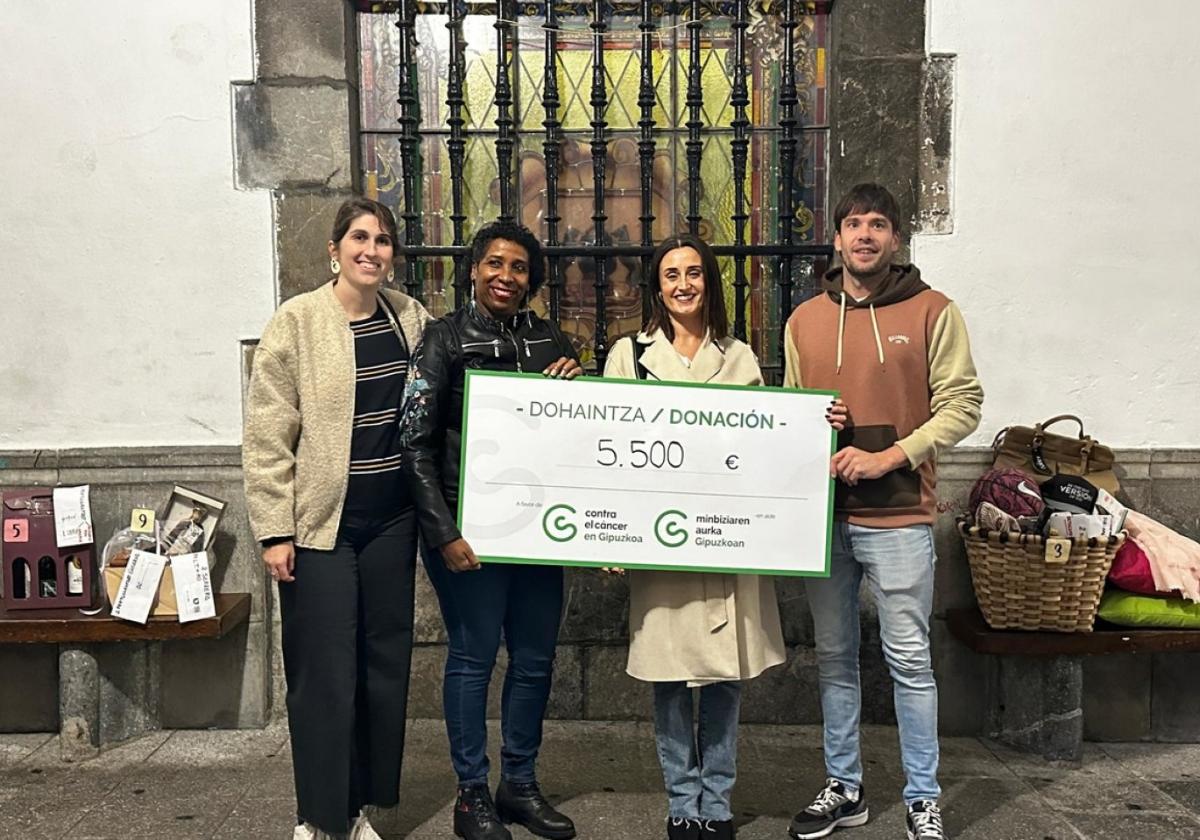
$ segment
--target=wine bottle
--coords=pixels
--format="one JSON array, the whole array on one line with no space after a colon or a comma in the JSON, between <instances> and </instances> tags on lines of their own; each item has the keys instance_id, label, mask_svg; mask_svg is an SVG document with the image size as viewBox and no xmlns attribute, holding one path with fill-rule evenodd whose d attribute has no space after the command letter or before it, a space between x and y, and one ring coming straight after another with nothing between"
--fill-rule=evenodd
<instances>
[{"instance_id":1,"label":"wine bottle","mask_svg":"<svg viewBox=\"0 0 1200 840\"><path fill-rule=\"evenodd\" d=\"M12 577L13 585L13 597L16 599L27 599L30 595L30 569L28 561L24 558L17 558L13 560L13 573Z\"/></svg>"},{"instance_id":2,"label":"wine bottle","mask_svg":"<svg viewBox=\"0 0 1200 840\"><path fill-rule=\"evenodd\" d=\"M76 555L70 555L67 559L66 567L67 575L67 590L69 595L77 596L83 594L83 570L80 558Z\"/></svg>"},{"instance_id":3,"label":"wine bottle","mask_svg":"<svg viewBox=\"0 0 1200 840\"><path fill-rule=\"evenodd\" d=\"M48 556L43 556L38 563L38 577L40 598L52 598L58 595L58 583L54 560Z\"/></svg>"}]
</instances>

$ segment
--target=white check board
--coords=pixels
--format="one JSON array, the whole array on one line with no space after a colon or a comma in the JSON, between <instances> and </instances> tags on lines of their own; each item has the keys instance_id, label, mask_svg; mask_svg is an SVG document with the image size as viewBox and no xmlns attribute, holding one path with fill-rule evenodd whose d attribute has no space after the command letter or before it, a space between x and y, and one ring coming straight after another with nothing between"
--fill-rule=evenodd
<instances>
[{"instance_id":1,"label":"white check board","mask_svg":"<svg viewBox=\"0 0 1200 840\"><path fill-rule=\"evenodd\" d=\"M587 378L567 382L535 375L467 371L458 520L464 536L483 561L827 576L834 487L827 470L835 438L825 416L833 392Z\"/></svg>"}]
</instances>

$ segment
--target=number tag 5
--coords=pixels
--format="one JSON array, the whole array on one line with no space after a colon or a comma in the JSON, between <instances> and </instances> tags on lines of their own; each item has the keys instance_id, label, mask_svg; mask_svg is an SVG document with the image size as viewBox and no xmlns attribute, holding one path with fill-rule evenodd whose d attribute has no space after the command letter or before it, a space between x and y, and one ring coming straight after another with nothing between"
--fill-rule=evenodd
<instances>
[{"instance_id":1,"label":"number tag 5","mask_svg":"<svg viewBox=\"0 0 1200 840\"><path fill-rule=\"evenodd\" d=\"M28 520L24 518L10 518L4 520L3 533L3 541L7 543L26 543L29 541Z\"/></svg>"}]
</instances>

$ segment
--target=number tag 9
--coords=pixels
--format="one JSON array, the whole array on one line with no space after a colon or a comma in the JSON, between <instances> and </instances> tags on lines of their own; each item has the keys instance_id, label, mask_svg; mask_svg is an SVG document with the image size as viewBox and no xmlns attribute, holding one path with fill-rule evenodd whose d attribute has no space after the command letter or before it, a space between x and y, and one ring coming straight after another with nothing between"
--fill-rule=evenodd
<instances>
[{"instance_id":1,"label":"number tag 9","mask_svg":"<svg viewBox=\"0 0 1200 840\"><path fill-rule=\"evenodd\" d=\"M131 514L130 530L140 533L150 533L154 531L155 517L155 513L152 509L134 508Z\"/></svg>"}]
</instances>

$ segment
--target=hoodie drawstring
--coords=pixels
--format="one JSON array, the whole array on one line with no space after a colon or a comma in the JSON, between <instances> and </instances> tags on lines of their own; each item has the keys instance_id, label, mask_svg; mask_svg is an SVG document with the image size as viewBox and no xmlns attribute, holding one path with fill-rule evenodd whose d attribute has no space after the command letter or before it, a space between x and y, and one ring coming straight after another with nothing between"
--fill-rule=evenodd
<instances>
[{"instance_id":1,"label":"hoodie drawstring","mask_svg":"<svg viewBox=\"0 0 1200 840\"><path fill-rule=\"evenodd\" d=\"M882 343L876 317L876 313L874 304L870 304L869 308L874 334L880 366L884 366L884 355Z\"/></svg>"},{"instance_id":2,"label":"hoodie drawstring","mask_svg":"<svg viewBox=\"0 0 1200 840\"><path fill-rule=\"evenodd\" d=\"M836 374L840 375L843 361L843 352L846 312L846 294L844 290L840 293L839 315L838 326L836 362ZM878 360L881 366L885 366L885 357L874 304L869 304L869 310L877 352Z\"/></svg>"},{"instance_id":3,"label":"hoodie drawstring","mask_svg":"<svg viewBox=\"0 0 1200 840\"><path fill-rule=\"evenodd\" d=\"M846 309L846 295L844 289L840 295L839 319L838 326L836 368L836 374L840 374L843 357L843 343Z\"/></svg>"}]
</instances>

